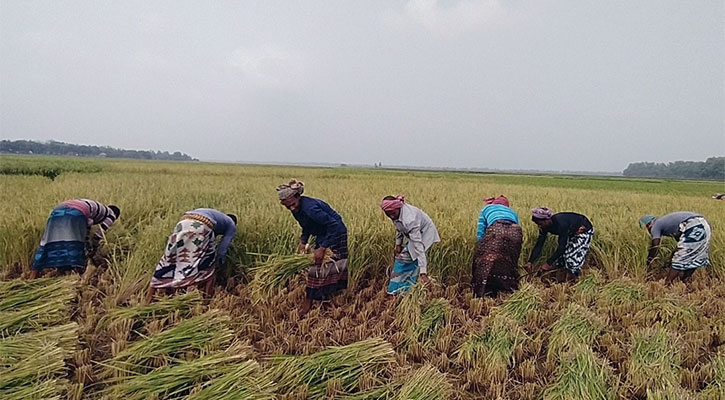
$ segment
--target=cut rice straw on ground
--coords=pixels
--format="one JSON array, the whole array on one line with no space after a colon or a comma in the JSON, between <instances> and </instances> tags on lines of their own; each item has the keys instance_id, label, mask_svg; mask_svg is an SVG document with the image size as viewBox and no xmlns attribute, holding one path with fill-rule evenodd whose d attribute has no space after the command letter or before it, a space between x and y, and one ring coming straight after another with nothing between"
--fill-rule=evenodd
<instances>
[{"instance_id":1,"label":"cut rice straw on ground","mask_svg":"<svg viewBox=\"0 0 725 400\"><path fill-rule=\"evenodd\" d=\"M440 372L436 368L431 365L426 364L413 373L405 382L392 399L399 400L446 400L451 396L452 390L452 386L447 380L446 375Z\"/></svg>"},{"instance_id":2,"label":"cut rice straw on ground","mask_svg":"<svg viewBox=\"0 0 725 400\"><path fill-rule=\"evenodd\" d=\"M605 363L598 359L590 348L586 346L577 346L563 356L558 370L555 382L544 391L543 400L612 400L616 398L615 391L610 385L613 381L612 373Z\"/></svg>"},{"instance_id":3,"label":"cut rice straw on ground","mask_svg":"<svg viewBox=\"0 0 725 400\"><path fill-rule=\"evenodd\" d=\"M21 360L30 358L34 356L38 349L49 343L54 344L69 353L75 350L78 340L76 323L72 323L34 332L30 332L7 337L0 340L0 366L5 365L11 365Z\"/></svg>"},{"instance_id":4,"label":"cut rice straw on ground","mask_svg":"<svg viewBox=\"0 0 725 400\"><path fill-rule=\"evenodd\" d=\"M725 399L725 354L718 354L707 366L709 379L706 380L706 385L701 394L703 399L710 400L718 400Z\"/></svg>"},{"instance_id":5,"label":"cut rice straw on ground","mask_svg":"<svg viewBox=\"0 0 725 400\"><path fill-rule=\"evenodd\" d=\"M541 304L541 297L534 286L528 283L524 283L519 290L506 299L500 309L500 312L520 323L524 322L528 313L537 309L538 309Z\"/></svg>"},{"instance_id":6,"label":"cut rice straw on ground","mask_svg":"<svg viewBox=\"0 0 725 400\"><path fill-rule=\"evenodd\" d=\"M373 377L378 377L395 360L395 353L390 343L380 338L374 338L342 346L330 347L322 351L310 355L296 356L278 356L271 359L274 365L269 371L270 378L278 384L278 394L290 394L306 386L307 398L314 399L324 398L327 394L327 381L337 380L342 391L350 393L358 389L359 378L365 373Z\"/></svg>"},{"instance_id":7,"label":"cut rice straw on ground","mask_svg":"<svg viewBox=\"0 0 725 400\"><path fill-rule=\"evenodd\" d=\"M422 283L416 283L405 293L401 294L399 302L396 308L395 320L397 325L406 332L411 332L414 328L420 324L423 304L427 303L427 291L425 287Z\"/></svg>"},{"instance_id":8,"label":"cut rice straw on ground","mask_svg":"<svg viewBox=\"0 0 725 400\"><path fill-rule=\"evenodd\" d=\"M450 308L448 301L444 299L439 298L431 301L421 312L420 322L411 330L411 334L409 338L410 342L416 342L428 345L435 340L436 335L439 329L445 324L446 318Z\"/></svg>"},{"instance_id":9,"label":"cut rice straw on ground","mask_svg":"<svg viewBox=\"0 0 725 400\"><path fill-rule=\"evenodd\" d=\"M641 310L636 313L635 320L641 321L648 326L651 326L658 322L662 323L666 326L674 329L683 328L687 330L695 328L698 322L698 316L694 307L678 297L668 296L645 301Z\"/></svg>"},{"instance_id":10,"label":"cut rice straw on ground","mask_svg":"<svg viewBox=\"0 0 725 400\"><path fill-rule=\"evenodd\" d=\"M184 294L162 299L147 305L139 305L132 307L123 307L110 310L98 324L98 328L104 328L110 323L117 320L124 319L139 321L146 321L168 316L176 312L187 313L202 304L202 295L198 290L194 290Z\"/></svg>"},{"instance_id":11,"label":"cut rice straw on ground","mask_svg":"<svg viewBox=\"0 0 725 400\"><path fill-rule=\"evenodd\" d=\"M678 349L676 337L662 327L640 329L634 332L631 339L632 347L629 360L626 365L626 387L633 395L642 396L646 394L647 390L675 388L679 387L681 379L681 356Z\"/></svg>"},{"instance_id":12,"label":"cut rice straw on ground","mask_svg":"<svg viewBox=\"0 0 725 400\"><path fill-rule=\"evenodd\" d=\"M585 308L576 304L570 304L567 308L562 316L553 324L547 351L547 362L557 362L559 357L575 346L580 345L590 346L605 326L605 324L597 315Z\"/></svg>"},{"instance_id":13,"label":"cut rice straw on ground","mask_svg":"<svg viewBox=\"0 0 725 400\"><path fill-rule=\"evenodd\" d=\"M275 386L269 378L263 374L257 362L253 360L249 360L238 364L230 371L206 384L201 390L189 396L186 400L205 400L228 399L261 400L275 400L274 390Z\"/></svg>"}]
</instances>

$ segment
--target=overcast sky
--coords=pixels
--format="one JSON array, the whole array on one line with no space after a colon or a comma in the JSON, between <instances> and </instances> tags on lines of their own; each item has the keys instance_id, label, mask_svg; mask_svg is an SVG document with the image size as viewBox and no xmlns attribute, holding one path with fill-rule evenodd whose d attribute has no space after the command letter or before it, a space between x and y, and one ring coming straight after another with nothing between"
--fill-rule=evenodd
<instances>
[{"instance_id":1,"label":"overcast sky","mask_svg":"<svg viewBox=\"0 0 725 400\"><path fill-rule=\"evenodd\" d=\"M633 161L703 160L709 156L725 154L725 1L692 1L417 0L405 1L58 1L0 0L0 137L8 139L56 140L137 149L180 150L203 160L372 163L443 167L610 171L620 171Z\"/></svg>"}]
</instances>

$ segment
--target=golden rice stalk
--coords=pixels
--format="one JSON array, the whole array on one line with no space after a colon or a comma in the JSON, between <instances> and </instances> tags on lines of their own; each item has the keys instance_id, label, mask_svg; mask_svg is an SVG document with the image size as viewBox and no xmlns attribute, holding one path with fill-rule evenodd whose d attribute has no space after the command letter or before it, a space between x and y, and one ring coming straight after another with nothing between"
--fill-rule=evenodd
<instances>
[{"instance_id":1,"label":"golden rice stalk","mask_svg":"<svg viewBox=\"0 0 725 400\"><path fill-rule=\"evenodd\" d=\"M573 286L575 297L585 304L589 304L595 300L601 288L601 278L600 274L592 270L590 270L585 276L578 280L578 282Z\"/></svg>"},{"instance_id":2,"label":"golden rice stalk","mask_svg":"<svg viewBox=\"0 0 725 400\"><path fill-rule=\"evenodd\" d=\"M165 298L150 304L143 304L131 307L121 307L110 310L99 322L98 327L103 328L112 322L117 320L124 319L139 321L146 321L167 316L178 311L178 312L187 313L202 304L202 294L197 290L192 291L181 295Z\"/></svg>"},{"instance_id":3,"label":"golden rice stalk","mask_svg":"<svg viewBox=\"0 0 725 400\"><path fill-rule=\"evenodd\" d=\"M46 379L29 383L14 385L10 387L0 388L0 397L4 400L60 400L65 397L61 396L65 392L67 381L60 379Z\"/></svg>"},{"instance_id":4,"label":"golden rice stalk","mask_svg":"<svg viewBox=\"0 0 725 400\"><path fill-rule=\"evenodd\" d=\"M539 308L542 302L541 296L533 285L529 283L523 283L519 290L518 290L504 301L500 309L500 312L520 323L524 322L529 313Z\"/></svg>"},{"instance_id":5,"label":"golden rice stalk","mask_svg":"<svg viewBox=\"0 0 725 400\"><path fill-rule=\"evenodd\" d=\"M376 377L383 373L395 359L395 353L390 343L380 338L373 338L343 346L334 346L310 355L296 356L278 356L270 358L273 365L269 371L269 376L278 385L277 390L280 395L290 394L305 387L308 399L322 399L327 395L327 383L331 380L338 380L340 388L345 392L350 393L358 388L359 378L365 373L372 377Z\"/></svg>"},{"instance_id":6,"label":"golden rice stalk","mask_svg":"<svg viewBox=\"0 0 725 400\"><path fill-rule=\"evenodd\" d=\"M36 307L45 303L54 302L68 303L75 298L78 278L67 278L55 279L47 278L27 281L25 280L18 280L6 282L0 282L0 314L2 313Z\"/></svg>"},{"instance_id":7,"label":"golden rice stalk","mask_svg":"<svg viewBox=\"0 0 725 400\"><path fill-rule=\"evenodd\" d=\"M415 327L419 325L421 321L422 311L422 307L427 300L427 291L424 285L420 282L412 285L408 291L400 295L399 294L400 299L396 309L395 321L398 327L405 332L409 332Z\"/></svg>"},{"instance_id":8,"label":"golden rice stalk","mask_svg":"<svg viewBox=\"0 0 725 400\"><path fill-rule=\"evenodd\" d=\"M200 354L207 349L215 349L230 343L235 337L233 332L227 326L230 320L229 316L223 314L218 310L211 311L183 321L174 326L154 335L136 342L127 347L112 358L103 363L107 368L108 376L112 376L114 371L119 369L142 372L149 370L152 361L156 362L160 359L186 358L181 356L187 353Z\"/></svg>"},{"instance_id":9,"label":"golden rice stalk","mask_svg":"<svg viewBox=\"0 0 725 400\"><path fill-rule=\"evenodd\" d=\"M299 254L294 254L290 255L272 255L268 257L266 261L255 266L252 270L254 273L254 278L250 285L250 292L256 301L260 301L272 295L279 289L288 285L289 281L303 271L308 269L312 265L313 260L311 255Z\"/></svg>"},{"instance_id":10,"label":"golden rice stalk","mask_svg":"<svg viewBox=\"0 0 725 400\"><path fill-rule=\"evenodd\" d=\"M440 372L433 365L427 364L414 372L403 384L394 396L393 400L444 400L449 399L452 393L452 386L448 381L445 374Z\"/></svg>"},{"instance_id":11,"label":"golden rice stalk","mask_svg":"<svg viewBox=\"0 0 725 400\"><path fill-rule=\"evenodd\" d=\"M8 391L18 386L30 385L60 376L66 373L65 364L64 360L71 356L71 352L63 349L51 342L43 344L34 348L28 352L28 356L10 364L0 365L0 391Z\"/></svg>"},{"instance_id":12,"label":"golden rice stalk","mask_svg":"<svg viewBox=\"0 0 725 400\"><path fill-rule=\"evenodd\" d=\"M552 362L558 360L561 355L578 345L590 346L606 325L597 315L585 308L576 304L570 304L560 319L553 324L547 351L547 361Z\"/></svg>"},{"instance_id":13,"label":"golden rice stalk","mask_svg":"<svg viewBox=\"0 0 725 400\"><path fill-rule=\"evenodd\" d=\"M656 298L652 300L648 300L643 303L643 308L636 313L635 319L642 322L648 326L651 326L659 322L672 329L683 329L690 330L696 328L698 321L698 315L694 307L683 300L679 298L671 296L665 296Z\"/></svg>"},{"instance_id":14,"label":"golden rice stalk","mask_svg":"<svg viewBox=\"0 0 725 400\"><path fill-rule=\"evenodd\" d=\"M12 365L26 359L34 357L38 348L42 348L48 344L56 345L68 354L75 350L78 340L78 335L77 331L78 327L76 323L72 323L64 325L58 326L39 331L25 333L7 337L0 340L0 367L4 365Z\"/></svg>"},{"instance_id":15,"label":"golden rice stalk","mask_svg":"<svg viewBox=\"0 0 725 400\"><path fill-rule=\"evenodd\" d=\"M625 384L628 390L636 396L644 396L648 390L676 388L680 386L681 376L681 366L682 358L678 346L677 338L665 329L660 327L635 330L631 336L632 346L629 359L626 364L626 373Z\"/></svg>"},{"instance_id":16,"label":"golden rice stalk","mask_svg":"<svg viewBox=\"0 0 725 400\"><path fill-rule=\"evenodd\" d=\"M715 356L713 360L707 365L709 379L707 379L705 388L701 393L702 398L706 400L716 400L725 399L725 354L722 353Z\"/></svg>"},{"instance_id":17,"label":"golden rice stalk","mask_svg":"<svg viewBox=\"0 0 725 400\"><path fill-rule=\"evenodd\" d=\"M626 307L633 307L642 301L645 297L645 291L641 284L632 281L626 278L613 281L606 285L605 285L599 298L596 304L601 308L606 308L615 306Z\"/></svg>"},{"instance_id":18,"label":"golden rice stalk","mask_svg":"<svg viewBox=\"0 0 725 400\"><path fill-rule=\"evenodd\" d=\"M598 359L590 347L578 345L561 357L562 361L558 369L554 383L544 391L543 400L612 400L616 398L615 391L612 385L614 381L612 371L603 361Z\"/></svg>"},{"instance_id":19,"label":"golden rice stalk","mask_svg":"<svg viewBox=\"0 0 725 400\"><path fill-rule=\"evenodd\" d=\"M186 400L214 400L218 399L245 400L275 400L274 390L275 385L267 376L263 374L257 362L253 360L248 360L238 364L227 372L204 385L202 389L186 398Z\"/></svg>"},{"instance_id":20,"label":"golden rice stalk","mask_svg":"<svg viewBox=\"0 0 725 400\"><path fill-rule=\"evenodd\" d=\"M421 343L427 345L434 341L439 330L445 323L450 309L450 305L448 301L442 298L438 298L431 301L421 312L420 322L410 330L409 341L417 343Z\"/></svg>"}]
</instances>

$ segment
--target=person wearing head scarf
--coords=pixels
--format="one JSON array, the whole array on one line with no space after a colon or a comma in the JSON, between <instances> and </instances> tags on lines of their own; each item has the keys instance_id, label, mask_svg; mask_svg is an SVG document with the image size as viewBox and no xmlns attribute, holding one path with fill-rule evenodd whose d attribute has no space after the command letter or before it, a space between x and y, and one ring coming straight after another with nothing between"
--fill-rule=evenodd
<instances>
[{"instance_id":1,"label":"person wearing head scarf","mask_svg":"<svg viewBox=\"0 0 725 400\"><path fill-rule=\"evenodd\" d=\"M307 251L310 237L315 237L314 261L308 271L306 286L306 298L300 310L300 314L304 315L310 310L313 300L322 301L328 300L338 292L347 288L348 276L348 258L347 229L340 215L324 201L302 195L304 191L304 183L293 179L289 183L278 186L276 190L280 201L292 214L302 228L299 244L298 252L302 254ZM331 252L331 257L325 262L325 253L328 248Z\"/></svg>"},{"instance_id":2,"label":"person wearing head scarf","mask_svg":"<svg viewBox=\"0 0 725 400\"><path fill-rule=\"evenodd\" d=\"M146 301L150 302L158 289L176 290L191 287L202 289L207 296L211 296L216 274L216 268L224 266L228 249L236 233L237 216L233 214L226 214L216 209L204 208L198 208L187 212L177 224L167 241L162 258L158 263L153 274L147 294ZM223 236L217 249L216 244L217 236Z\"/></svg>"},{"instance_id":3,"label":"person wearing head scarf","mask_svg":"<svg viewBox=\"0 0 725 400\"><path fill-rule=\"evenodd\" d=\"M47 221L45 231L35 255L31 271L31 279L36 278L42 270L49 268L55 268L59 270L67 270L74 269L82 272L86 268L88 256L94 257L100 247L105 232L117 219L120 215L120 209L114 205L107 206L97 201L88 199L76 199L65 201L53 209ZM92 225L99 225L93 236L89 238Z\"/></svg>"},{"instance_id":4,"label":"person wearing head scarf","mask_svg":"<svg viewBox=\"0 0 725 400\"><path fill-rule=\"evenodd\" d=\"M397 196L386 196L381 203L381 208L384 212L393 222L396 230L395 247L395 260L387 291L391 296L406 292L412 284L416 283L420 274L422 280L427 280L427 269L428 263L426 252L433 244L440 241L437 229L430 217L420 209L405 202L405 198L402 194Z\"/></svg>"},{"instance_id":5,"label":"person wearing head scarf","mask_svg":"<svg viewBox=\"0 0 725 400\"><path fill-rule=\"evenodd\" d=\"M474 297L483 297L484 295L495 296L500 292L511 292L518 289L519 274L518 269L518 262L522 246L523 235L517 214L509 206L509 200L504 196L485 198L484 205L478 218L477 241L472 266L472 285Z\"/></svg>"},{"instance_id":6,"label":"person wearing head scarf","mask_svg":"<svg viewBox=\"0 0 725 400\"><path fill-rule=\"evenodd\" d=\"M564 212L555 214L547 207L532 209L532 221L538 225L540 229L538 238L527 263L524 267L527 271L532 271L532 265L540 256L548 233L558 235L558 245L555 251L541 267L540 270L547 271L563 267L567 272L567 279L576 279L579 275L589 250L594 232L592 224L586 216L571 212Z\"/></svg>"},{"instance_id":7,"label":"person wearing head scarf","mask_svg":"<svg viewBox=\"0 0 725 400\"><path fill-rule=\"evenodd\" d=\"M651 266L657 255L662 236L674 237L678 241L677 248L672 257L669 271L666 280L670 282L679 277L683 282L689 279L697 268L707 266L709 262L709 246L712 239L712 232L710 224L701 214L685 211L681 211L658 217L651 215L646 215L640 218L639 222L641 227L646 227L652 237L646 265Z\"/></svg>"}]
</instances>

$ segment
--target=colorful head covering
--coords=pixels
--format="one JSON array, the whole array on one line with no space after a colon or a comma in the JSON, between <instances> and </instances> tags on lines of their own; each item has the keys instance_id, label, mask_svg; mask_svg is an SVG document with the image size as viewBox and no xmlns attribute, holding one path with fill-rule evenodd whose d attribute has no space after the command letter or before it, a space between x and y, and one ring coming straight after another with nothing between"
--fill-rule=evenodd
<instances>
[{"instance_id":1,"label":"colorful head covering","mask_svg":"<svg viewBox=\"0 0 725 400\"><path fill-rule=\"evenodd\" d=\"M405 195L399 194L393 199L383 199L380 205L383 211L387 211L394 210L402 208L405 200Z\"/></svg>"},{"instance_id":2,"label":"colorful head covering","mask_svg":"<svg viewBox=\"0 0 725 400\"><path fill-rule=\"evenodd\" d=\"M295 195L302 195L304 191L304 183L293 178L288 184L279 185L276 189L278 196L280 200L284 200Z\"/></svg>"},{"instance_id":3,"label":"colorful head covering","mask_svg":"<svg viewBox=\"0 0 725 400\"><path fill-rule=\"evenodd\" d=\"M546 207L538 207L540 208L536 208L532 209L532 215L534 218L541 219L548 219L552 217L554 212L550 209Z\"/></svg>"},{"instance_id":4,"label":"colorful head covering","mask_svg":"<svg viewBox=\"0 0 725 400\"><path fill-rule=\"evenodd\" d=\"M639 223L640 227L643 227L650 223L656 219L656 217L652 215L645 215L641 217L640 216Z\"/></svg>"},{"instance_id":5,"label":"colorful head covering","mask_svg":"<svg viewBox=\"0 0 725 400\"><path fill-rule=\"evenodd\" d=\"M489 205L494 204L503 205L507 207L509 207L509 202L507 198L503 195L501 195L497 197L490 197L483 200L484 205Z\"/></svg>"}]
</instances>

